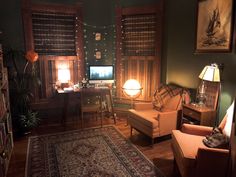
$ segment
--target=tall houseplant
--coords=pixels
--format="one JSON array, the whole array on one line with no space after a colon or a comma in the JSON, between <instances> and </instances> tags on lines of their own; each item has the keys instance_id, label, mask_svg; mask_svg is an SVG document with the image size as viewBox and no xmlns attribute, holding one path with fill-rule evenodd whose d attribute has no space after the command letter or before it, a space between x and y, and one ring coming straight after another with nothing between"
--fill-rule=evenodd
<instances>
[{"instance_id":1,"label":"tall houseplant","mask_svg":"<svg viewBox=\"0 0 236 177\"><path fill-rule=\"evenodd\" d=\"M13 117L13 124L15 131L22 133L28 132L28 131L39 124L39 118L36 112L31 109L30 104L31 99L33 96L33 92L34 88L40 85L40 81L38 76L35 64L38 59L38 54L33 51L29 51L25 54L19 51L13 51L12 49L11 53L12 67L9 78L10 78L10 90L11 90L10 94L12 99L11 106L12 113Z\"/></svg>"}]
</instances>

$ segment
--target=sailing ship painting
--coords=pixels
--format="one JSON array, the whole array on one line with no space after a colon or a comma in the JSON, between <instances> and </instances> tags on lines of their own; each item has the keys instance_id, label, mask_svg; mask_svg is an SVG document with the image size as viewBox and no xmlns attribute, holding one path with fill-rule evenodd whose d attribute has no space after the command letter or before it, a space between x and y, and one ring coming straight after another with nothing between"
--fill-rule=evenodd
<instances>
[{"instance_id":1,"label":"sailing ship painting","mask_svg":"<svg viewBox=\"0 0 236 177\"><path fill-rule=\"evenodd\" d=\"M227 41L226 36L226 34L220 35L222 36L217 35L217 34L221 29L220 12L218 7L215 8L217 9L214 9L210 17L209 18L209 22L206 29L206 37L202 44L204 46L216 45L219 46L225 46Z\"/></svg>"},{"instance_id":2,"label":"sailing ship painting","mask_svg":"<svg viewBox=\"0 0 236 177\"><path fill-rule=\"evenodd\" d=\"M223 50L227 50L230 48L231 34L231 29L232 7L232 0L208 0L204 1L199 1L198 23L197 36L197 49L198 51L202 51L207 50L205 51Z\"/></svg>"}]
</instances>

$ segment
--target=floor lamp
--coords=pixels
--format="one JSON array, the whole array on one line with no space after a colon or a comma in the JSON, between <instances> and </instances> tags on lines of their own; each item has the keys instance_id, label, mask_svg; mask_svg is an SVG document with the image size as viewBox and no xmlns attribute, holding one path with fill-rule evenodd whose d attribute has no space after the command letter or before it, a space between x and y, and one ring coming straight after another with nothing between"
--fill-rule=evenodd
<instances>
[{"instance_id":1,"label":"floor lamp","mask_svg":"<svg viewBox=\"0 0 236 177\"><path fill-rule=\"evenodd\" d=\"M214 124L217 124L218 120L220 105L220 99L221 89L220 76L220 72L219 68L217 64L213 63L213 64L205 66L201 73L200 73L199 77L201 80L200 87L199 85L197 97L198 99L198 105L201 106L205 106L205 102L207 98L206 97L205 92L206 88L205 81L215 82L219 82L219 93L217 107L216 123Z\"/></svg>"},{"instance_id":2,"label":"floor lamp","mask_svg":"<svg viewBox=\"0 0 236 177\"><path fill-rule=\"evenodd\" d=\"M142 88L140 84L137 80L131 79L129 80L127 80L123 86L122 88L124 95L130 98L131 100L131 108L133 108L133 105L134 99L138 97L139 96L140 96L142 89Z\"/></svg>"}]
</instances>

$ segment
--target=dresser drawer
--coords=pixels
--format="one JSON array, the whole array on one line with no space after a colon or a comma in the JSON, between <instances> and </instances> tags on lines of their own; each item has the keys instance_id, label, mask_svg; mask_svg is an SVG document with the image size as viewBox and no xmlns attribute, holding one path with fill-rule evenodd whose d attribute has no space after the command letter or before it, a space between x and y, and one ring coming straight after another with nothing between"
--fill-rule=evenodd
<instances>
[{"instance_id":1,"label":"dresser drawer","mask_svg":"<svg viewBox=\"0 0 236 177\"><path fill-rule=\"evenodd\" d=\"M187 108L183 108L183 113L185 116L193 118L200 121L201 114L200 113L193 110Z\"/></svg>"}]
</instances>

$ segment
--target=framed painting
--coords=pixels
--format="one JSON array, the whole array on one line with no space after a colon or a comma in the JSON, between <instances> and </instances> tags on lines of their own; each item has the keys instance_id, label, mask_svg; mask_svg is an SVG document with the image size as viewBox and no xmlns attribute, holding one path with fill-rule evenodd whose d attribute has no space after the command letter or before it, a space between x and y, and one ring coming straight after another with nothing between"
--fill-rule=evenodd
<instances>
[{"instance_id":1,"label":"framed painting","mask_svg":"<svg viewBox=\"0 0 236 177\"><path fill-rule=\"evenodd\" d=\"M231 51L232 35L232 22L233 4L233 0L198 0L197 20L196 41L196 52L199 53L225 52L229 52Z\"/></svg>"}]
</instances>

